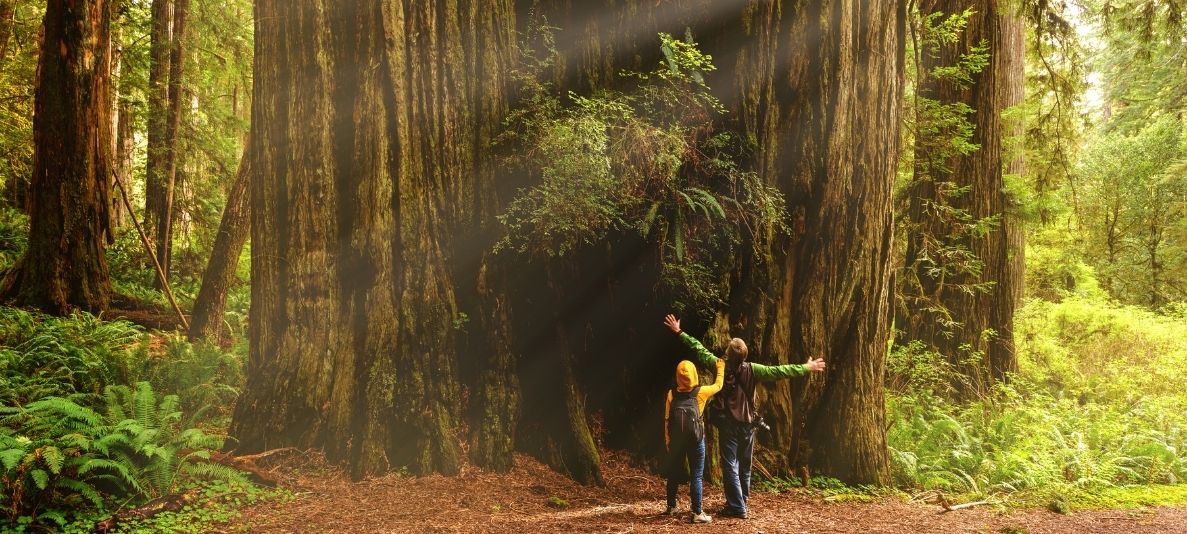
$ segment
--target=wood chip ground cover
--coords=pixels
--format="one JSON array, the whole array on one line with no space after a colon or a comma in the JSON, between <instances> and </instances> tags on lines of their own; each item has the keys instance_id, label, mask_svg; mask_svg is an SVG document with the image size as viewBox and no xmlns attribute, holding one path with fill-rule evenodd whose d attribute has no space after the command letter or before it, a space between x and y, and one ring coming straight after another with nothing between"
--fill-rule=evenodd
<instances>
[{"instance_id":1,"label":"wood chip ground cover","mask_svg":"<svg viewBox=\"0 0 1187 534\"><path fill-rule=\"evenodd\" d=\"M712 525L689 525L687 486L681 487L680 508L685 512L679 519L660 515L664 505L664 480L632 466L621 456L611 453L604 457L606 487L584 487L526 456L517 454L513 471L502 476L466 466L456 478L437 475L421 477L392 474L355 483L344 473L312 454L292 456L272 468L296 496L291 501L265 503L246 509L238 522L220 527L220 532L285 533L468 533L523 534L539 532L591 533L674 532L788 533L801 532L842 533L1187 533L1187 507L1165 507L1134 510L1103 510L1062 515L1044 510L1002 512L980 507L941 514L942 507L887 498L875 503L831 502L805 492L774 493L758 492L751 496L751 517L744 520L719 517L714 513L724 502L720 488L705 487L706 509L715 516Z\"/></svg>"}]
</instances>

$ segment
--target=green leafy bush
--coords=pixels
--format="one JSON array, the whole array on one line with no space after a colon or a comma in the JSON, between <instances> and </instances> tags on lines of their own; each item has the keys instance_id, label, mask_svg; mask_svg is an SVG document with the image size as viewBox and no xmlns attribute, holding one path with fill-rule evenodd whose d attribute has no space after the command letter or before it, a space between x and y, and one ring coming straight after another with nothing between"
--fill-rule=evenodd
<instances>
[{"instance_id":1,"label":"green leafy bush","mask_svg":"<svg viewBox=\"0 0 1187 534\"><path fill-rule=\"evenodd\" d=\"M24 252L27 246L28 234L28 217L20 211L6 207L0 207L0 271L14 264Z\"/></svg>"},{"instance_id":2,"label":"green leafy bush","mask_svg":"<svg viewBox=\"0 0 1187 534\"><path fill-rule=\"evenodd\" d=\"M26 524L63 527L76 516L90 509L103 510L117 499L124 502L154 498L174 491L182 480L194 478L243 479L239 473L220 465L207 463L210 449L222 446L222 439L193 428L182 428L178 397L167 395L159 399L149 384L141 381L134 390L126 386L108 386L104 391L105 415L63 397L48 397L19 408L0 408L0 462L3 468L3 491L0 495L0 507L14 524L23 516L31 518Z\"/></svg>"},{"instance_id":3,"label":"green leafy bush","mask_svg":"<svg viewBox=\"0 0 1187 534\"><path fill-rule=\"evenodd\" d=\"M591 95L557 95L545 71L555 64L551 59L526 58L518 77L527 95L513 112L500 141L513 155L504 162L507 167L525 170L534 184L520 191L499 218L507 232L495 249L512 251L534 258L560 257L610 240L609 236L635 233L654 247L663 272L658 282L681 296L675 304L678 309L710 310L722 304L720 285L725 269L723 258L730 258L737 247L751 246L761 262L768 241L790 232L782 193L734 163L750 148L741 140L715 127L725 109L704 84L704 74L714 70L711 57L701 52L689 36L682 40L659 33L659 43L664 59L652 72L620 72L626 91L600 90ZM550 42L546 28L536 28Z\"/></svg>"},{"instance_id":4,"label":"green leafy bush","mask_svg":"<svg viewBox=\"0 0 1187 534\"><path fill-rule=\"evenodd\" d=\"M127 383L133 371L129 369L129 356L144 350L145 335L139 327L124 321L107 322L83 312L66 318L57 318L8 307L0 307L0 405L20 405L53 395L65 397L84 393L99 394L107 384Z\"/></svg>"},{"instance_id":5,"label":"green leafy bush","mask_svg":"<svg viewBox=\"0 0 1187 534\"><path fill-rule=\"evenodd\" d=\"M909 488L936 489L979 496L1012 495L1024 501L1034 495L1055 496L1077 502L1102 503L1094 495L1138 485L1180 484L1187 480L1187 392L1181 386L1187 378L1187 325L1180 318L1070 295L1061 302L1031 300L1017 313L1016 334L1021 372L986 399L963 405L949 403L929 389L937 372L907 381L888 400L888 415L893 422L888 432L895 483ZM890 370L903 372L903 361L919 356L900 351L891 356Z\"/></svg>"}]
</instances>

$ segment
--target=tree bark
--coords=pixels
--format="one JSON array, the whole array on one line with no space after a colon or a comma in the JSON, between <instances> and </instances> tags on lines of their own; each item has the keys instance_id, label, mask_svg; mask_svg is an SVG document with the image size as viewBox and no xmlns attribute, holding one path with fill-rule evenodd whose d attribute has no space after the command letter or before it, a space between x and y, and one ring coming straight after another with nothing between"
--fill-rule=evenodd
<instances>
[{"instance_id":1,"label":"tree bark","mask_svg":"<svg viewBox=\"0 0 1187 534\"><path fill-rule=\"evenodd\" d=\"M34 170L31 186L30 238L27 252L7 274L0 288L0 298L14 300L17 305L33 306L53 314L64 314L78 308L97 313L109 308L111 287L105 255L106 240L112 236L109 226L111 159L111 26L115 2L101 0L79 3L68 0L49 0L44 21L45 38L39 61L40 74L36 90L34 118Z\"/></svg>"},{"instance_id":2,"label":"tree bark","mask_svg":"<svg viewBox=\"0 0 1187 534\"><path fill-rule=\"evenodd\" d=\"M457 472L461 451L456 434L461 414L454 272L448 269L452 205L473 169L476 135L474 106L464 77L469 50L461 46L467 15L498 11L494 2L376 0L307 6L272 0L257 0L255 80L250 158L256 172L252 186L252 275L251 344L247 384L230 429L245 452L283 445L324 447L329 458L349 464L357 478L403 465L415 472ZM483 65L484 72L497 72L504 65Z\"/></svg>"},{"instance_id":3,"label":"tree bark","mask_svg":"<svg viewBox=\"0 0 1187 534\"><path fill-rule=\"evenodd\" d=\"M8 50L8 43L12 32L12 28L15 22L15 4L14 0L0 0L0 63L6 59Z\"/></svg>"},{"instance_id":4,"label":"tree bark","mask_svg":"<svg viewBox=\"0 0 1187 534\"><path fill-rule=\"evenodd\" d=\"M153 0L151 8L152 24L151 33L147 123L147 144L144 230L154 244L160 241L158 234L162 219L166 218L168 186L168 146L167 127L169 120L169 103L171 50L173 45L173 0Z\"/></svg>"},{"instance_id":5,"label":"tree bark","mask_svg":"<svg viewBox=\"0 0 1187 534\"><path fill-rule=\"evenodd\" d=\"M991 382L1016 366L1013 351L1013 313L1020 289L1022 249L1019 222L1004 186L1003 132L1002 111L1019 97L1017 80L1011 80L1011 68L1016 72L1023 59L1010 57L1020 51L1016 37L1021 28L1014 15L999 9L998 2L987 0L933 0L920 4L920 14L973 12L957 44L942 46L939 55L924 55L921 71L927 72L939 66L954 65L975 46L985 42L991 58L987 67L965 88L949 80L926 76L919 81L919 94L944 104L963 103L973 108L973 142L980 148L965 156L955 155L939 166L917 167L909 219L926 230L909 234L906 255L907 275L918 281L919 292L946 310L939 315L919 309L904 310L899 323L905 332L904 341L919 339L947 358L961 377L952 384L960 398L972 398L987 392ZM961 269L937 276L918 260L927 247L920 241L925 234L943 240L949 245L966 248L980 264L980 271ZM985 234L962 231L944 215L925 208L933 203L967 211L973 221L996 220ZM969 188L967 192L945 196L943 182ZM961 287L983 286L988 288L971 292ZM940 318L944 314L951 317L951 325ZM919 155L916 162L925 160L927 155ZM1002 26L1012 27L1007 36Z\"/></svg>"},{"instance_id":6,"label":"tree bark","mask_svg":"<svg viewBox=\"0 0 1187 534\"><path fill-rule=\"evenodd\" d=\"M779 383L759 394L776 424L763 463L791 477L799 464L851 483L889 483L889 465L885 437L883 377L890 318L891 196L899 145L898 128L902 91L905 9L903 1L835 0L819 2L756 3L744 16L747 40L732 59L738 93L736 119L757 147L753 165L763 179L784 193L791 218L792 236L767 236L765 258L743 257L734 279L729 314L718 321L718 335L730 334L752 340L751 354L764 363L801 363L809 357L824 357L829 365L827 373L802 380Z\"/></svg>"},{"instance_id":7,"label":"tree bark","mask_svg":"<svg viewBox=\"0 0 1187 534\"><path fill-rule=\"evenodd\" d=\"M156 220L156 255L163 271L167 277L171 269L173 234L173 224L176 217L175 209L177 192L180 187L178 183L180 151L178 145L182 108L186 23L189 7L189 0L173 0L173 24L169 64L168 104L165 128L164 151L163 204ZM163 289L162 285L166 281L157 281L158 289Z\"/></svg>"},{"instance_id":8,"label":"tree bark","mask_svg":"<svg viewBox=\"0 0 1187 534\"><path fill-rule=\"evenodd\" d=\"M250 208L248 190L252 177L249 145L245 150L234 182L229 192L209 262L203 277L201 287L194 303L188 336L192 340L203 338L218 340L223 332L223 316L228 291L235 281L240 254L247 239L250 228Z\"/></svg>"},{"instance_id":9,"label":"tree bark","mask_svg":"<svg viewBox=\"0 0 1187 534\"><path fill-rule=\"evenodd\" d=\"M1003 221L1004 253L1000 255L997 267L1000 304L991 310L990 324L1002 333L992 339L988 355L992 379L1004 383L1018 368L1013 326L1015 310L1020 305L1024 290L1025 254L1025 227L1018 199L1005 192ZM1002 50L995 62L1002 73L999 98L1003 110L1008 110L1023 103L1025 99L1025 19L1010 7L999 15L997 22L1002 38ZM1020 181L1026 170L1023 146L1025 141L1026 125L1022 117L1015 114L1005 125L1005 134L1011 138L1004 153L1004 174Z\"/></svg>"}]
</instances>

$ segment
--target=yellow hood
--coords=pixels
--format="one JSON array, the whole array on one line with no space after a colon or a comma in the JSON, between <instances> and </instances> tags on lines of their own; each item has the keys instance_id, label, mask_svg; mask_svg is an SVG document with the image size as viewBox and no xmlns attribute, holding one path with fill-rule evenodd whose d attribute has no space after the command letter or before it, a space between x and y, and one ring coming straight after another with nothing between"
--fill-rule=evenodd
<instances>
[{"instance_id":1,"label":"yellow hood","mask_svg":"<svg viewBox=\"0 0 1187 534\"><path fill-rule=\"evenodd\" d=\"M677 365L676 372L676 389L680 392L686 392L690 391L699 384L699 376L694 364L687 360L683 360Z\"/></svg>"}]
</instances>

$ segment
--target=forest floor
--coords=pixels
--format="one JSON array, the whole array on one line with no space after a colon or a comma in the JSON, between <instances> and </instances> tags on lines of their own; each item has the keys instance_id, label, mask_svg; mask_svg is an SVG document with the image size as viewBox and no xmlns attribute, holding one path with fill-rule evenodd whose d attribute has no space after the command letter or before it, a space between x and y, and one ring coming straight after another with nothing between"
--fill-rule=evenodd
<instances>
[{"instance_id":1,"label":"forest floor","mask_svg":"<svg viewBox=\"0 0 1187 534\"><path fill-rule=\"evenodd\" d=\"M279 462L272 470L292 494L292 499L268 501L245 509L237 522L223 526L222 532L447 533L491 533L524 534L539 532L708 532L775 533L807 532L851 533L1139 533L1187 533L1187 507L1163 507L1128 510L1104 510L1059 514L1045 510L1010 510L985 505L945 513L939 505L910 502L901 497L874 498L872 502L834 502L818 491L796 490L781 493L758 491L751 494L749 519L715 517L710 525L689 525L687 485L681 486L679 518L664 516L664 480L630 465L625 456L609 452L602 458L606 487L584 487L527 456L516 454L514 470L502 476L466 466L456 478L436 475L422 477L394 474L353 483L343 471L327 465L318 454L299 454ZM714 515L724 502L721 488L705 486L705 510Z\"/></svg>"}]
</instances>

